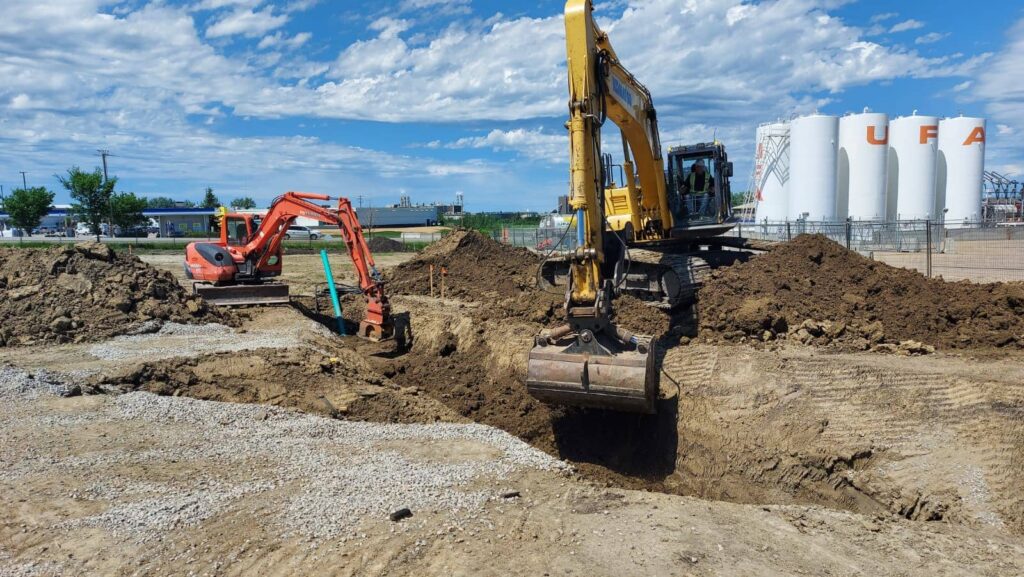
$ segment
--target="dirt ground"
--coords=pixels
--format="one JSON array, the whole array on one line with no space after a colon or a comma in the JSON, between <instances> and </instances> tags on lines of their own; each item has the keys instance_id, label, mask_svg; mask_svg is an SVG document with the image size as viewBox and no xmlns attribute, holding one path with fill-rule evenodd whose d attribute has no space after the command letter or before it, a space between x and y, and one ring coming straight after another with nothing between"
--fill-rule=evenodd
<instances>
[{"instance_id":1,"label":"dirt ground","mask_svg":"<svg viewBox=\"0 0 1024 577\"><path fill-rule=\"evenodd\" d=\"M1024 572L1024 353L1003 348L993 355L953 349L909 357L780 341L769 347L736 342L699 342L696 311L680 311L672 320L637 302L622 302L620 323L661 337L656 344L661 389L657 415L645 416L549 407L527 396L523 382L528 351L535 332L559 319L551 298L529 287L525 274L517 285L475 288L458 277L451 299L423 295L421 278L392 298L401 338L379 344L331 334L307 297L294 306L250 309L242 327L167 325L158 332L103 341L4 349L1 366L0 463L0 575L156 575L799 575L1016 575ZM285 265L295 294L310 294L320 273L318 255L294 255ZM63 371L65 398L33 392L27 384L45 378L40 369ZM180 262L146 256L150 263L179 274ZM412 518L391 523L386 514L407 505ZM359 321L358 298L346 301L347 321ZM351 276L339 258L336 276Z\"/></svg>"}]
</instances>

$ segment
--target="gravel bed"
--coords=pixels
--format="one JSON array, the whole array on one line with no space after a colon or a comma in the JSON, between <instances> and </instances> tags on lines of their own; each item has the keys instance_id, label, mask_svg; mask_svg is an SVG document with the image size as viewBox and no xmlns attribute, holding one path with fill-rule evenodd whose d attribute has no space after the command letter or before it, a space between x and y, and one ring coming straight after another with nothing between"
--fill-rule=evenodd
<instances>
[{"instance_id":1,"label":"gravel bed","mask_svg":"<svg viewBox=\"0 0 1024 577\"><path fill-rule=\"evenodd\" d=\"M241 332L224 325L215 323L200 325L173 323L164 323L158 330L120 336L89 347L88 353L100 359L113 361L132 360L150 360L186 356L196 356L213 352L227 352L265 348L288 348L298 346L304 341L303 336L309 336L311 331L331 334L325 328L314 323L279 331L255 331Z\"/></svg>"},{"instance_id":2,"label":"gravel bed","mask_svg":"<svg viewBox=\"0 0 1024 577\"><path fill-rule=\"evenodd\" d=\"M69 435L82 428L105 423L119 430L117 443L67 456L42 453L28 460L0 450L0 461L9 461L0 473L0 480L14 483L28 475L58 475L69 480L64 497L107 504L102 513L65 521L58 526L73 531L80 527L98 527L138 543L152 542L175 528L195 526L227 509L261 518L281 536L308 540L358 538L367 523L389 523L388 514L405 506L413 510L415 524L423 523L425 514L447 525L469 526L481 521L487 501L499 498L517 472L529 470L568 472L571 467L500 430L478 424L398 425L340 421L273 407L204 401L139 392L109 397L100 406L56 414L31 402L43 394L60 394L66 384L50 375L30 375L17 369L0 368L0 397L16 399L30 411L17 420L0 420L0 428L31 427L33 435ZM141 476L155 467L180 467L179 471L150 480ZM125 448L123 443L137 443L136 449Z\"/></svg>"}]
</instances>

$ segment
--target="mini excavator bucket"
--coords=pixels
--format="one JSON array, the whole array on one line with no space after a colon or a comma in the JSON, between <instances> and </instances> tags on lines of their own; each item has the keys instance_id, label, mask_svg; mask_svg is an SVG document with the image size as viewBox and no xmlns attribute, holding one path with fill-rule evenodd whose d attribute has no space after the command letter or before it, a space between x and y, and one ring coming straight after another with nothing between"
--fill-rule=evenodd
<instances>
[{"instance_id":1,"label":"mini excavator bucket","mask_svg":"<svg viewBox=\"0 0 1024 577\"><path fill-rule=\"evenodd\" d=\"M611 326L598 332L583 329L575 333L566 326L538 336L529 356L527 380L527 390L534 398L552 404L598 408L623 412L654 413L657 385L653 356L648 340Z\"/></svg>"},{"instance_id":2,"label":"mini excavator bucket","mask_svg":"<svg viewBox=\"0 0 1024 577\"><path fill-rule=\"evenodd\" d=\"M281 283L246 284L218 286L199 282L193 284L193 292L201 297L209 303L216 306L230 306L284 304L289 303L289 285Z\"/></svg>"}]
</instances>

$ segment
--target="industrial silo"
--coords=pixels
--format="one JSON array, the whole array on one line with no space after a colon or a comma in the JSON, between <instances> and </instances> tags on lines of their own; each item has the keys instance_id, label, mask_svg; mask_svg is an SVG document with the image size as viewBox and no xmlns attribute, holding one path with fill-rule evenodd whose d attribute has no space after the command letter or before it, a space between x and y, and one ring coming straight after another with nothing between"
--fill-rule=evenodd
<instances>
[{"instance_id":1,"label":"industrial silo","mask_svg":"<svg viewBox=\"0 0 1024 577\"><path fill-rule=\"evenodd\" d=\"M889 124L888 188L887 195L889 220L922 220L934 217L937 144L939 131L937 118L933 116L919 116L915 115L893 119Z\"/></svg>"},{"instance_id":2,"label":"industrial silo","mask_svg":"<svg viewBox=\"0 0 1024 577\"><path fill-rule=\"evenodd\" d=\"M837 217L836 206L838 118L834 116L815 114L794 119L790 125L790 171L788 215L790 219L805 218L810 221L835 221Z\"/></svg>"},{"instance_id":3,"label":"industrial silo","mask_svg":"<svg viewBox=\"0 0 1024 577\"><path fill-rule=\"evenodd\" d=\"M936 216L942 215L943 208L948 209L944 218L947 225L954 226L979 222L982 214L982 195L986 133L985 119L968 117L945 118L939 124L936 194Z\"/></svg>"},{"instance_id":4,"label":"industrial silo","mask_svg":"<svg viewBox=\"0 0 1024 577\"><path fill-rule=\"evenodd\" d=\"M787 219L789 170L789 124L781 122L760 125L757 130L757 146L756 150L754 183L757 201L755 216L755 221L781 222Z\"/></svg>"},{"instance_id":5,"label":"industrial silo","mask_svg":"<svg viewBox=\"0 0 1024 577\"><path fill-rule=\"evenodd\" d=\"M888 115L883 113L870 113L866 109L864 113L845 116L839 120L839 147L837 169L838 174L837 191L837 215L841 220L848 217L854 220L884 220L886 216L886 203L888 136Z\"/></svg>"}]
</instances>

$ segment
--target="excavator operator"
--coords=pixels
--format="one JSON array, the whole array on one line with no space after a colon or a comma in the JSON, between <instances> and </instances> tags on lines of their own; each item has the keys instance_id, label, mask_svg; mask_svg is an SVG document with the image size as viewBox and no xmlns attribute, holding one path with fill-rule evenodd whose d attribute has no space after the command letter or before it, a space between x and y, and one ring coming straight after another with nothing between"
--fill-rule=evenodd
<instances>
[{"instance_id":1,"label":"excavator operator","mask_svg":"<svg viewBox=\"0 0 1024 577\"><path fill-rule=\"evenodd\" d=\"M697 204L699 198L699 206L696 211L698 215L704 215L708 208L713 191L713 177L708 173L703 159L698 159L692 166L685 183L685 193L689 195L691 199L691 203L687 203L688 208Z\"/></svg>"}]
</instances>

